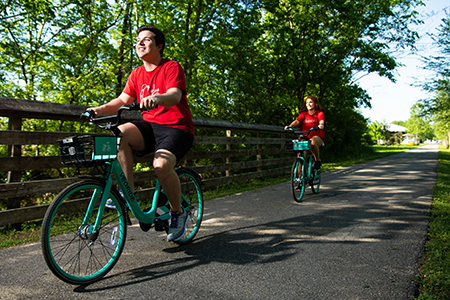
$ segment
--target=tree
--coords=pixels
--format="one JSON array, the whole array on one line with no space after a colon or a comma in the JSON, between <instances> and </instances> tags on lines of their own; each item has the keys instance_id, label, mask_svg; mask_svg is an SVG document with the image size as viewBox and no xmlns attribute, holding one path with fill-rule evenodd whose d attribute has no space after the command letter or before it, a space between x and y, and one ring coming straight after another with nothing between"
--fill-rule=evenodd
<instances>
[{"instance_id":1,"label":"tree","mask_svg":"<svg viewBox=\"0 0 450 300\"><path fill-rule=\"evenodd\" d=\"M162 29L167 39L165 57L179 61L185 69L189 99L194 116L277 125L285 125L297 116L305 95L314 94L320 98L327 117L327 148L340 150L349 145L353 148L362 145L367 122L356 108L370 105L370 96L355 83L358 75L374 72L394 80L393 71L397 65L393 51L412 46L417 34L408 28L409 24L418 22L413 8L421 1L415 0L360 0L356 1L332 0L259 0L252 1L218 0L167 0L163 1L131 0L120 2L105 0L87 1L10 0L0 5L0 81L0 92L3 96L88 105L103 103L121 92L130 71L140 63L133 53L136 27L145 24L152 24Z\"/></svg>"},{"instance_id":2,"label":"tree","mask_svg":"<svg viewBox=\"0 0 450 300\"><path fill-rule=\"evenodd\" d=\"M436 75L430 81L423 84L423 88L433 94L433 97L421 100L420 103L423 107L423 113L432 118L435 123L438 130L436 131L447 146L448 147L450 136L450 66L450 16L447 14L439 28L437 35L432 35L434 44L439 50L440 55L429 58L424 58L426 65L425 69L433 71Z\"/></svg>"},{"instance_id":3,"label":"tree","mask_svg":"<svg viewBox=\"0 0 450 300\"><path fill-rule=\"evenodd\" d=\"M406 123L407 128L409 133L416 135L416 144L427 139L434 139L434 131L432 125L430 125L430 119L425 112L425 108L423 104L418 102L414 104L411 108L410 117Z\"/></svg>"},{"instance_id":4,"label":"tree","mask_svg":"<svg viewBox=\"0 0 450 300\"><path fill-rule=\"evenodd\" d=\"M384 124L376 121L377 122L372 122L368 127L368 132L372 138L372 141L376 144L377 144L381 141L384 141L386 128Z\"/></svg>"}]
</instances>

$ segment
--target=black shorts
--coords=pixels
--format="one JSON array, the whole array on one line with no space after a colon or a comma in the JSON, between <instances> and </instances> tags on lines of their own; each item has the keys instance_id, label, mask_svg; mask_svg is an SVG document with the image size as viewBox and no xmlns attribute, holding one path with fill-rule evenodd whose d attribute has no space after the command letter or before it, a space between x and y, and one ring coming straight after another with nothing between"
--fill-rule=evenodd
<instances>
[{"instance_id":1,"label":"black shorts","mask_svg":"<svg viewBox=\"0 0 450 300\"><path fill-rule=\"evenodd\" d=\"M180 129L148 122L141 120L130 122L135 125L140 131L145 141L145 151L139 151L133 150L133 154L139 157L143 156L161 149L168 150L176 156L177 164L193 145L194 136L190 133L184 130Z\"/></svg>"}]
</instances>

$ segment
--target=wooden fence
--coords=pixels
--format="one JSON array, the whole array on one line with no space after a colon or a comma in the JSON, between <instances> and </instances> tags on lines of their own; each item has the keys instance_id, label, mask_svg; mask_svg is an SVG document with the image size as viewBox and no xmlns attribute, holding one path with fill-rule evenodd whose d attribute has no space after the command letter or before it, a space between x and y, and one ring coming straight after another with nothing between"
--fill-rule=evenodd
<instances>
[{"instance_id":1,"label":"wooden fence","mask_svg":"<svg viewBox=\"0 0 450 300\"><path fill-rule=\"evenodd\" d=\"M75 182L79 178L65 178L42 180L35 180L22 182L22 172L30 170L55 169L67 168L60 161L59 156L23 156L22 145L50 145L57 144L56 140L75 134L67 132L23 131L22 124L24 119L39 119L69 121L79 121L80 114L85 111L86 107L75 105L44 102L0 97L0 117L8 117L9 130L0 130L0 144L8 146L8 157L0 157L0 172L8 172L7 183L0 184L0 201L7 201L7 210L0 211L0 226L19 223L43 218L48 205L20 207L20 203L24 197L28 197L52 193L56 194L69 184ZM280 127L261 124L252 124L201 118L194 118L196 133L194 145L223 145L224 150L216 151L195 151L196 147L185 156L182 165L187 165L198 173L204 174L204 189L215 186L248 179L276 176L289 173L292 155L287 154L284 148L284 130ZM154 171L134 172L135 184L155 179ZM140 119L140 112L124 112L124 120ZM151 189L139 189L138 198L150 197ZM143 158L135 158L136 163L151 162L153 156L149 155ZM200 159L204 161L222 161L214 164L202 165L197 164ZM210 133L210 136L196 135L202 129Z\"/></svg>"}]
</instances>

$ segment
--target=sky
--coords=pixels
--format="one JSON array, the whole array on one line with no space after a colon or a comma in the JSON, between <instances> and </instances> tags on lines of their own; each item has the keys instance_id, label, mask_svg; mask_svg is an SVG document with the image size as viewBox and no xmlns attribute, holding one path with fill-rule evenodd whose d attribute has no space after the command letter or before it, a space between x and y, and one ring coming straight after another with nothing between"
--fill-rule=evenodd
<instances>
[{"instance_id":1,"label":"sky","mask_svg":"<svg viewBox=\"0 0 450 300\"><path fill-rule=\"evenodd\" d=\"M407 53L402 54L398 61L406 66L397 68L395 73L396 83L392 83L389 79L380 77L378 74L371 74L361 78L358 82L361 87L366 90L372 98L372 109L361 108L362 114L372 122L385 122L390 123L394 121L407 121L410 116L410 109L419 99L425 99L431 96L420 87L411 86L428 78L433 77L434 74L423 69L424 64L421 59L421 56L430 56L434 54L435 49L427 33L436 33L438 27L442 24L442 20L445 16L445 9L450 12L450 3L446 0L424 0L425 6L416 8L425 24L411 28L418 32L421 37L416 46L418 49L417 54Z\"/></svg>"}]
</instances>

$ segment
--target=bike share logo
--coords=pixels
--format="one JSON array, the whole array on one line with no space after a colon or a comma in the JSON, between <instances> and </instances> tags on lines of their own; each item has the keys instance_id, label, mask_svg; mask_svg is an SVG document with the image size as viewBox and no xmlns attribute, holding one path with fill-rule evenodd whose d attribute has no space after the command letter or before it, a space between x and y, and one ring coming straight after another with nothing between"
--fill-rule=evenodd
<instances>
[{"instance_id":1,"label":"bike share logo","mask_svg":"<svg viewBox=\"0 0 450 300\"><path fill-rule=\"evenodd\" d=\"M108 153L112 151L112 147L111 146L110 141L106 141L103 145L102 147L102 151L103 153L107 152Z\"/></svg>"}]
</instances>

